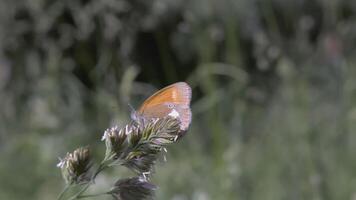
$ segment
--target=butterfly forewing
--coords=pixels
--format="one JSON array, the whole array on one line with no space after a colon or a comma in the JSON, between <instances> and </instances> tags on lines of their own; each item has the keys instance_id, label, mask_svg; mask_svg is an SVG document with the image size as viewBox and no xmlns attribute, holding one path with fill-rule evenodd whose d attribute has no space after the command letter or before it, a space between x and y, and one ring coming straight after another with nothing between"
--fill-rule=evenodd
<instances>
[{"instance_id":1,"label":"butterfly forewing","mask_svg":"<svg viewBox=\"0 0 356 200\"><path fill-rule=\"evenodd\" d=\"M187 83L183 82L179 82L168 86L158 91L152 95L152 96L145 100L141 107L140 107L138 111L142 112L146 109L162 103L173 103L178 104L189 105L190 104L191 96L191 89L189 85Z\"/></svg>"}]
</instances>

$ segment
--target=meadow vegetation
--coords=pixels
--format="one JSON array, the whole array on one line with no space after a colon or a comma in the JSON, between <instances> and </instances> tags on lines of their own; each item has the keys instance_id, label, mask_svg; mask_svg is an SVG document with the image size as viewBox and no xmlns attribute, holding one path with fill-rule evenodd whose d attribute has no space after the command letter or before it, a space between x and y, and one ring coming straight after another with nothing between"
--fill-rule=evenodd
<instances>
[{"instance_id":1,"label":"meadow vegetation","mask_svg":"<svg viewBox=\"0 0 356 200\"><path fill-rule=\"evenodd\" d=\"M0 199L46 200L55 198L63 187L60 171L56 166L59 157L81 146L90 145L95 160L105 153L104 143L100 140L105 130L114 125L122 126L130 121L130 104L137 108L144 99L157 89L174 82L187 81L193 89L192 111L194 117L189 131L183 139L168 149L167 162L161 161L156 168L152 182L159 186L156 193L156 200L207 200L224 199L228 200L337 199L356 199L356 11L356 2L351 0L328 1L290 0L219 0L79 0L19 1L1 0L0 6ZM97 178L95 191L107 188L119 177L129 175L130 171L109 169Z\"/></svg>"}]
</instances>

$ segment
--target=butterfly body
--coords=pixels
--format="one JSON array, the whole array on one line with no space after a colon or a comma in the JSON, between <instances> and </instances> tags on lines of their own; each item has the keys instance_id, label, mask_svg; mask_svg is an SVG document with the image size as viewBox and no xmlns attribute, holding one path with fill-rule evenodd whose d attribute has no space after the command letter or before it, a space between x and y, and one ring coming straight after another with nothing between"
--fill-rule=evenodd
<instances>
[{"instance_id":1,"label":"butterfly body","mask_svg":"<svg viewBox=\"0 0 356 200\"><path fill-rule=\"evenodd\" d=\"M136 115L146 118L162 118L168 116L174 117L179 119L181 123L181 131L186 131L189 126L191 121L192 115L190 107L191 95L191 88L187 83L183 82L177 82L162 89L153 94L153 95L144 101L140 108L136 111Z\"/></svg>"}]
</instances>

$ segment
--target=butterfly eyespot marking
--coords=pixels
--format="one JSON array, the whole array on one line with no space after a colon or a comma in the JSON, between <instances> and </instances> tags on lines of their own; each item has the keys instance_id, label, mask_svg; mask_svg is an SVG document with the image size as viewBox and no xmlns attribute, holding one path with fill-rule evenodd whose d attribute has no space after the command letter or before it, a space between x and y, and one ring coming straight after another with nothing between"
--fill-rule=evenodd
<instances>
[{"instance_id":1,"label":"butterfly eyespot marking","mask_svg":"<svg viewBox=\"0 0 356 200\"><path fill-rule=\"evenodd\" d=\"M167 105L169 109L173 109L174 108L174 104L170 103L167 104Z\"/></svg>"}]
</instances>

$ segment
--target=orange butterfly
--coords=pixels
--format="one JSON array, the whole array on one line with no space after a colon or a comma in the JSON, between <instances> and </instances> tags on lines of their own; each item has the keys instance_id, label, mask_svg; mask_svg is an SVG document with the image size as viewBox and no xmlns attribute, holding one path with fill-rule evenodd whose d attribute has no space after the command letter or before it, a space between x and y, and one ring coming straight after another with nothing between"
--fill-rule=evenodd
<instances>
[{"instance_id":1,"label":"orange butterfly","mask_svg":"<svg viewBox=\"0 0 356 200\"><path fill-rule=\"evenodd\" d=\"M171 116L180 120L181 124L181 132L186 132L190 124L192 119L192 115L190 107L191 95L191 88L187 83L183 82L177 82L166 87L158 91L151 96L145 100L138 110L132 116L133 120L137 119L137 116L147 118L162 118L166 116Z\"/></svg>"}]
</instances>

